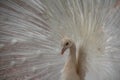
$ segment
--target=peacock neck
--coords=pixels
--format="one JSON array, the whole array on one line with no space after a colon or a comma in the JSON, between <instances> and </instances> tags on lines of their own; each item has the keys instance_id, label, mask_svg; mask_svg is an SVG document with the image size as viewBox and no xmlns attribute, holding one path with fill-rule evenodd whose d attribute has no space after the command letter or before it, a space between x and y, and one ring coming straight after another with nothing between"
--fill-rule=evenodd
<instances>
[{"instance_id":1,"label":"peacock neck","mask_svg":"<svg viewBox=\"0 0 120 80\"><path fill-rule=\"evenodd\" d=\"M70 51L68 59L69 60L73 63L75 64L76 62L76 48L74 43L70 48Z\"/></svg>"},{"instance_id":2,"label":"peacock neck","mask_svg":"<svg viewBox=\"0 0 120 80\"><path fill-rule=\"evenodd\" d=\"M70 50L69 48L70 52L66 63L65 66L67 66L67 67L76 69L76 48L74 43L70 48Z\"/></svg>"}]
</instances>

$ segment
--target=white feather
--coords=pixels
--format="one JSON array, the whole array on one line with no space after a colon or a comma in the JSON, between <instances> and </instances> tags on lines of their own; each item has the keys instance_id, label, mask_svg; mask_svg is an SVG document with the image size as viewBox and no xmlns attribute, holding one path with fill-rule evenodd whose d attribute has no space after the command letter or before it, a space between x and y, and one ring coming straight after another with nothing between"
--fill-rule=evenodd
<instances>
[{"instance_id":1,"label":"white feather","mask_svg":"<svg viewBox=\"0 0 120 80\"><path fill-rule=\"evenodd\" d=\"M70 37L77 45L77 49L80 53L79 49L83 48L83 52L85 53L85 70L86 68L85 75L85 80L120 80L120 42L120 9L119 5L115 7L117 1L111 0L0 0L0 79L3 80L58 80L61 74L60 71L64 64L66 57L61 57L59 53L60 53L60 40L65 36Z\"/></svg>"}]
</instances>

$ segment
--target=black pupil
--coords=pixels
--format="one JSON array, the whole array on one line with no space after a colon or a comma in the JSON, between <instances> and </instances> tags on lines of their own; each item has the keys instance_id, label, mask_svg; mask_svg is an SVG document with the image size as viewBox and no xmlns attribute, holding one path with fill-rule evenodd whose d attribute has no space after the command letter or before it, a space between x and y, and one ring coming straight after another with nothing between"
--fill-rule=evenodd
<instances>
[{"instance_id":1,"label":"black pupil","mask_svg":"<svg viewBox=\"0 0 120 80\"><path fill-rule=\"evenodd\" d=\"M67 41L66 46L69 44Z\"/></svg>"}]
</instances>

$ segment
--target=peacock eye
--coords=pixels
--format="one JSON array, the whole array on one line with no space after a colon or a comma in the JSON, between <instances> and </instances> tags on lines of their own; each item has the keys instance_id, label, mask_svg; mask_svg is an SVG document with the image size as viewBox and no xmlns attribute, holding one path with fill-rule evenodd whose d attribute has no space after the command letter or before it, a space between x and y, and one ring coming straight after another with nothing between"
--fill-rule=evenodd
<instances>
[{"instance_id":1,"label":"peacock eye","mask_svg":"<svg viewBox=\"0 0 120 80\"><path fill-rule=\"evenodd\" d=\"M68 42L64 45L68 46L70 44Z\"/></svg>"}]
</instances>

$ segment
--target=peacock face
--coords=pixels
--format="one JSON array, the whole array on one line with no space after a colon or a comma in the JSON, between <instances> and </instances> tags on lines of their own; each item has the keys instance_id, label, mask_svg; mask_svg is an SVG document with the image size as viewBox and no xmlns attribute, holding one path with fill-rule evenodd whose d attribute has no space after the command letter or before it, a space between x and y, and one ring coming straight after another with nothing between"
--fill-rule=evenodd
<instances>
[{"instance_id":1,"label":"peacock face","mask_svg":"<svg viewBox=\"0 0 120 80\"><path fill-rule=\"evenodd\" d=\"M72 42L69 38L65 38L63 39L62 40L62 47L61 54L64 54L65 51L72 46Z\"/></svg>"}]
</instances>

